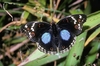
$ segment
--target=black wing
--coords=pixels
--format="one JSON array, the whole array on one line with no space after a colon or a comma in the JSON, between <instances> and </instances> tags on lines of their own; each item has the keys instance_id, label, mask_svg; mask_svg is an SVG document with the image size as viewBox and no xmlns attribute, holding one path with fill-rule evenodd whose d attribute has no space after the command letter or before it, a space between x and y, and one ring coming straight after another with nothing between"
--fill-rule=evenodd
<instances>
[{"instance_id":1,"label":"black wing","mask_svg":"<svg viewBox=\"0 0 100 66\"><path fill-rule=\"evenodd\" d=\"M45 22L28 22L28 23L24 25L21 27L21 31L26 34L31 41L36 42L38 41L39 37L41 34L49 29L50 29L50 27L49 23Z\"/></svg>"},{"instance_id":2,"label":"black wing","mask_svg":"<svg viewBox=\"0 0 100 66\"><path fill-rule=\"evenodd\" d=\"M60 20L57 24L57 25L59 29L59 47L58 45L60 52L64 52L69 50L73 45L75 42L75 36L80 34L82 30L82 26L83 24L86 20L86 15L82 14L79 14L75 15L71 15L64 18Z\"/></svg>"},{"instance_id":3,"label":"black wing","mask_svg":"<svg viewBox=\"0 0 100 66\"><path fill-rule=\"evenodd\" d=\"M21 31L27 35L29 39L33 42L37 42L37 46L39 50L45 53L47 53L54 54L56 51L56 47L52 45L53 43L52 44L53 40L52 34L53 36L52 31L50 24L46 22L28 22L28 23L24 25L21 27ZM52 48L55 49L55 52L51 50L53 49ZM54 48L54 47L55 47L55 48Z\"/></svg>"},{"instance_id":4,"label":"black wing","mask_svg":"<svg viewBox=\"0 0 100 66\"><path fill-rule=\"evenodd\" d=\"M84 22L85 22L87 18L86 15L82 14L75 14L77 15L73 15L67 16L59 21L57 24L60 28L65 28L69 30L76 35L79 35L80 34L82 30L82 26Z\"/></svg>"}]
</instances>

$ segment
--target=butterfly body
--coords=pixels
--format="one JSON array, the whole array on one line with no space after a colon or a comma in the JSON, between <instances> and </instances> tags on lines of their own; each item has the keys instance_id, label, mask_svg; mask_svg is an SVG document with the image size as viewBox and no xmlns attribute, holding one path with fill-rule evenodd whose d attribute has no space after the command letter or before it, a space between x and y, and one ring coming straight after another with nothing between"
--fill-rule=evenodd
<instances>
[{"instance_id":1,"label":"butterfly body","mask_svg":"<svg viewBox=\"0 0 100 66\"><path fill-rule=\"evenodd\" d=\"M37 42L37 46L39 50L46 53L55 54L59 52L60 53L64 53L64 52L69 50L73 45L75 42L75 37L80 34L82 30L82 26L83 24L86 20L86 15L81 14L79 15L74 15L68 16L60 20L57 24L53 22L50 24L46 22L29 22L21 27L22 32L24 32L28 37L31 41L36 42Z\"/></svg>"}]
</instances>

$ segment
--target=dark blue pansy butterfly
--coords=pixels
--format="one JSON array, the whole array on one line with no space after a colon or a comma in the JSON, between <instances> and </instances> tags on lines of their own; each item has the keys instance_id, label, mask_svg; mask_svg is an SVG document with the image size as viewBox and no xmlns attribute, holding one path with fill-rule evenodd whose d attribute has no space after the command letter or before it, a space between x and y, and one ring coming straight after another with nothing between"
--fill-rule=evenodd
<instances>
[{"instance_id":1,"label":"dark blue pansy butterfly","mask_svg":"<svg viewBox=\"0 0 100 66\"><path fill-rule=\"evenodd\" d=\"M82 30L82 26L83 24L86 20L86 15L82 14L79 14L75 15L71 15L67 16L59 21L60 22L56 23L53 22L49 24L48 22L34 22L36 21L32 22L29 22L21 27L22 32L25 33L32 42L38 42L36 43L39 50L45 53L53 54L60 53L65 53L63 52L70 50L68 49L72 49L71 48L75 42L75 37L80 34Z\"/></svg>"}]
</instances>

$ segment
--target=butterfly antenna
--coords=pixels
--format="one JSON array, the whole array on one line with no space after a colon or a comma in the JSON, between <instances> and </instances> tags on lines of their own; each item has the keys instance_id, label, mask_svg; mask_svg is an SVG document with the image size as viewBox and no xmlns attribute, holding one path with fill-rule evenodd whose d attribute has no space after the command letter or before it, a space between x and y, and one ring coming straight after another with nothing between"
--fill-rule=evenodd
<instances>
[{"instance_id":1,"label":"butterfly antenna","mask_svg":"<svg viewBox=\"0 0 100 66\"><path fill-rule=\"evenodd\" d=\"M13 16L6 10L4 6L6 5L3 3L3 7L1 7L5 10L3 11L7 11L6 12L12 19L13 22Z\"/></svg>"}]
</instances>

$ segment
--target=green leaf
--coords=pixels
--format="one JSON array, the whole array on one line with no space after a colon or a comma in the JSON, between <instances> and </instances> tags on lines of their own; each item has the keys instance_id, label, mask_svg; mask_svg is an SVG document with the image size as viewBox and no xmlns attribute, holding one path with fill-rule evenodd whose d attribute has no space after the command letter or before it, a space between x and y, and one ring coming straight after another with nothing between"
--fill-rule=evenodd
<instances>
[{"instance_id":1,"label":"green leaf","mask_svg":"<svg viewBox=\"0 0 100 66\"><path fill-rule=\"evenodd\" d=\"M88 15L89 14L91 13L91 7L90 0L88 0L87 3L87 5L84 11L84 13Z\"/></svg>"},{"instance_id":2,"label":"green leaf","mask_svg":"<svg viewBox=\"0 0 100 66\"><path fill-rule=\"evenodd\" d=\"M40 66L54 61L60 59L64 57L69 53L67 51L66 53L54 55L50 55L46 57L44 57L40 59L35 60L26 64L25 66L34 66L32 65L36 66ZM40 55L42 54L37 54ZM33 57L35 57L34 55Z\"/></svg>"},{"instance_id":3,"label":"green leaf","mask_svg":"<svg viewBox=\"0 0 100 66\"><path fill-rule=\"evenodd\" d=\"M70 13L73 14L83 14L82 10L78 9L74 10L70 10Z\"/></svg>"},{"instance_id":4,"label":"green leaf","mask_svg":"<svg viewBox=\"0 0 100 66\"><path fill-rule=\"evenodd\" d=\"M44 56L45 58L46 54L42 52L40 52L37 48L31 55L26 58L23 62L19 64L19 66L23 66L23 65L28 66L32 66L30 65L34 64L34 59L35 60L40 58ZM32 60L33 62L31 62ZM25 65L25 64L26 64L27 65Z\"/></svg>"},{"instance_id":5,"label":"green leaf","mask_svg":"<svg viewBox=\"0 0 100 66\"><path fill-rule=\"evenodd\" d=\"M46 3L46 0L37 0L41 3L39 4L43 4L41 5L45 7Z\"/></svg>"},{"instance_id":6,"label":"green leaf","mask_svg":"<svg viewBox=\"0 0 100 66\"><path fill-rule=\"evenodd\" d=\"M2 62L0 60L0 66L4 66Z\"/></svg>"},{"instance_id":7,"label":"green leaf","mask_svg":"<svg viewBox=\"0 0 100 66\"><path fill-rule=\"evenodd\" d=\"M87 21L82 25L88 28L85 30L89 30L93 28L99 24L100 24L100 11L94 13L90 15L89 14Z\"/></svg>"},{"instance_id":8,"label":"green leaf","mask_svg":"<svg viewBox=\"0 0 100 66\"><path fill-rule=\"evenodd\" d=\"M88 38L85 43L85 46L90 42L99 34L100 34L100 27L94 31Z\"/></svg>"},{"instance_id":9,"label":"green leaf","mask_svg":"<svg viewBox=\"0 0 100 66\"><path fill-rule=\"evenodd\" d=\"M25 11L24 11L21 16L21 19L27 19L29 15L29 12Z\"/></svg>"},{"instance_id":10,"label":"green leaf","mask_svg":"<svg viewBox=\"0 0 100 66\"><path fill-rule=\"evenodd\" d=\"M80 35L77 37L75 44L70 51L66 59L65 66L77 66L77 65L80 61L81 56L84 48L84 43L86 38L87 32L86 30L85 32L84 32Z\"/></svg>"},{"instance_id":11,"label":"green leaf","mask_svg":"<svg viewBox=\"0 0 100 66\"><path fill-rule=\"evenodd\" d=\"M98 51L100 48L100 41L94 41L90 44L93 46L89 53L86 57L85 62L86 65L91 64L95 61L97 57Z\"/></svg>"},{"instance_id":12,"label":"green leaf","mask_svg":"<svg viewBox=\"0 0 100 66\"><path fill-rule=\"evenodd\" d=\"M65 60L61 62L57 65L60 66L64 66L65 62Z\"/></svg>"}]
</instances>

